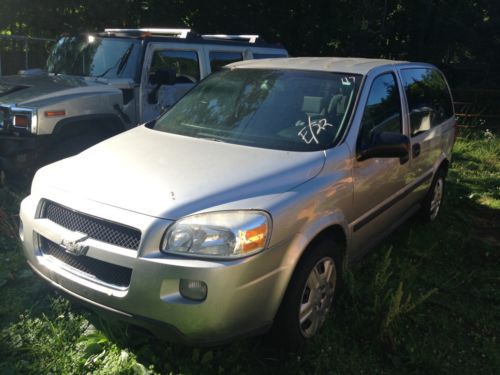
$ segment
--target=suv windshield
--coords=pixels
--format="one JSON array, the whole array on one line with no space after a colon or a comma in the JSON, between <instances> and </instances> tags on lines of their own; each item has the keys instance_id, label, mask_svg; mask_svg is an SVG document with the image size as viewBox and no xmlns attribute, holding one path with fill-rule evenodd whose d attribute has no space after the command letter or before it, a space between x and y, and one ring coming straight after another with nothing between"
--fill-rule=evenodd
<instances>
[{"instance_id":1,"label":"suv windshield","mask_svg":"<svg viewBox=\"0 0 500 375\"><path fill-rule=\"evenodd\" d=\"M136 73L136 69L140 46L139 41L130 39L104 38L88 35L90 36L66 37L59 39L49 55L47 62L47 70L49 73L85 76L114 78L118 77L125 78L134 78Z\"/></svg>"},{"instance_id":2,"label":"suv windshield","mask_svg":"<svg viewBox=\"0 0 500 375\"><path fill-rule=\"evenodd\" d=\"M348 123L361 78L357 75L325 72L239 68L230 70L226 69L210 76L193 89L155 123L152 125L153 129L170 133L225 142L266 148L296 151L312 151L325 149L334 145L341 137Z\"/></svg>"}]
</instances>

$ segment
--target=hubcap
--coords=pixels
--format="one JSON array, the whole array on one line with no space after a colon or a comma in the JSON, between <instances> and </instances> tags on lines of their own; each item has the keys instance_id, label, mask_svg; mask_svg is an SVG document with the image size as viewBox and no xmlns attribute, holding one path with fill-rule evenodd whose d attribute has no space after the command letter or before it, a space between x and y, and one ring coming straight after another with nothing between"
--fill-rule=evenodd
<instances>
[{"instance_id":1,"label":"hubcap","mask_svg":"<svg viewBox=\"0 0 500 375\"><path fill-rule=\"evenodd\" d=\"M317 262L309 275L302 293L301 302L299 313L299 322L302 335L308 338L314 335L324 322L333 300L336 280L336 274L335 263L331 257L325 257Z\"/></svg>"},{"instance_id":2,"label":"hubcap","mask_svg":"<svg viewBox=\"0 0 500 375\"><path fill-rule=\"evenodd\" d=\"M437 180L434 188L433 195L430 206L430 220L434 220L437 216L439 211L442 199L443 191L443 182L442 178L438 178L438 180Z\"/></svg>"}]
</instances>

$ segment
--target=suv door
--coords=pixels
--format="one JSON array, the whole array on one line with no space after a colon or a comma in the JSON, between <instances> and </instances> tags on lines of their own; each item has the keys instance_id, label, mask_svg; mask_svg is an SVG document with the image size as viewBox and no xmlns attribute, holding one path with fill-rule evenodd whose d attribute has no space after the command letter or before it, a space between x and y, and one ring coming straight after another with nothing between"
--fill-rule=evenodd
<instances>
[{"instance_id":1,"label":"suv door","mask_svg":"<svg viewBox=\"0 0 500 375\"><path fill-rule=\"evenodd\" d=\"M370 158L362 161L355 159L353 163L353 221L351 225L352 232L353 258L360 256L365 249L365 245L374 243L386 233L388 228L401 217L401 212L409 205L401 194L407 183L411 164L398 158ZM391 71L379 75L372 81L360 126L356 146L358 151L370 144L376 135L382 132L390 132L402 134L407 134L404 124L402 100L400 89L396 75Z\"/></svg>"},{"instance_id":2,"label":"suv door","mask_svg":"<svg viewBox=\"0 0 500 375\"><path fill-rule=\"evenodd\" d=\"M428 67L401 68L400 73L402 78L408 110L408 120L410 132L411 150L411 163L417 179L426 180L424 184L414 192L414 199L420 199L425 193L430 183L434 167L444 149L443 141L453 137L446 133L454 127L450 124L454 121L452 101L447 83L441 73L435 69Z\"/></svg>"},{"instance_id":3,"label":"suv door","mask_svg":"<svg viewBox=\"0 0 500 375\"><path fill-rule=\"evenodd\" d=\"M148 44L145 56L144 65L141 82L141 122L146 122L151 120L170 108L175 103L206 74L205 70L200 62L203 58L201 46L190 44L175 44L157 43L153 42ZM175 82L172 84L158 84L152 82L152 77L159 71L171 71L175 76Z\"/></svg>"}]
</instances>

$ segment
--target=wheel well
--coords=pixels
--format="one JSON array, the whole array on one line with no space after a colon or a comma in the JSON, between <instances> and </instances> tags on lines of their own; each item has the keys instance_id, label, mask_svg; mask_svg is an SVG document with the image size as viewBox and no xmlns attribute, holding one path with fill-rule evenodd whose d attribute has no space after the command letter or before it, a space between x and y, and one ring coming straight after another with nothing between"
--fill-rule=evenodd
<instances>
[{"instance_id":1,"label":"wheel well","mask_svg":"<svg viewBox=\"0 0 500 375\"><path fill-rule=\"evenodd\" d=\"M338 254L343 260L345 253L346 249L347 241L346 235L341 225L335 224L324 229L315 236L312 241L308 244L301 257L301 258L307 253L308 249L314 247L317 243L326 239L335 243L335 244L340 246L340 253Z\"/></svg>"},{"instance_id":2,"label":"wheel well","mask_svg":"<svg viewBox=\"0 0 500 375\"><path fill-rule=\"evenodd\" d=\"M341 247L339 248L332 249L332 251L340 251L336 254L340 257L340 262L342 263L341 274L345 268L345 255L347 242L347 238L343 228L340 224L335 224L323 229L313 238L306 247L300 256L287 283L284 295L282 296L276 316L279 315L283 305L283 302L289 292L290 294L290 284L298 267L300 267L300 263L304 260L307 255L312 248L325 239L333 242Z\"/></svg>"},{"instance_id":3,"label":"wheel well","mask_svg":"<svg viewBox=\"0 0 500 375\"><path fill-rule=\"evenodd\" d=\"M438 170L442 169L447 176L448 172L448 171L450 163L448 159L444 159L441 163L438 168Z\"/></svg>"},{"instance_id":4,"label":"wheel well","mask_svg":"<svg viewBox=\"0 0 500 375\"><path fill-rule=\"evenodd\" d=\"M61 138L66 138L83 135L96 135L101 136L104 138L110 137L119 133L125 129L123 125L119 119L113 116L109 116L105 117L98 117L74 119L69 119L66 121L58 123L54 129L54 135Z\"/></svg>"}]
</instances>

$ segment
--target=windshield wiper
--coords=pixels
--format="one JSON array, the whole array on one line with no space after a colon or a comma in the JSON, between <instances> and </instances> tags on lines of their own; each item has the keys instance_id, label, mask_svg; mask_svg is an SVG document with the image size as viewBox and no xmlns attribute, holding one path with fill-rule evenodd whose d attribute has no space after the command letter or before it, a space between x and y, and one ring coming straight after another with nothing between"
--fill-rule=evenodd
<instances>
[{"instance_id":1,"label":"windshield wiper","mask_svg":"<svg viewBox=\"0 0 500 375\"><path fill-rule=\"evenodd\" d=\"M119 75L122 71L126 65L126 64L133 49L134 45L132 42L131 44L127 49L121 58L117 68L117 75Z\"/></svg>"},{"instance_id":2,"label":"windshield wiper","mask_svg":"<svg viewBox=\"0 0 500 375\"><path fill-rule=\"evenodd\" d=\"M117 69L116 73L117 77L121 72L125 66L132 51L135 43L131 43L129 47L127 49L117 61L114 65L105 70L102 74L95 76L98 78L100 78L106 75L107 73L116 68Z\"/></svg>"}]
</instances>

